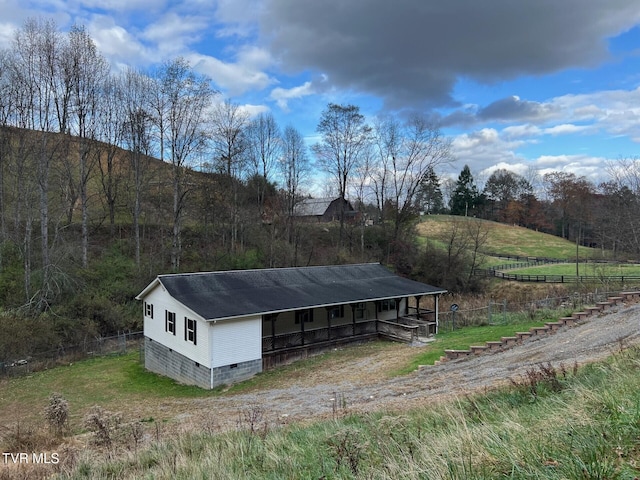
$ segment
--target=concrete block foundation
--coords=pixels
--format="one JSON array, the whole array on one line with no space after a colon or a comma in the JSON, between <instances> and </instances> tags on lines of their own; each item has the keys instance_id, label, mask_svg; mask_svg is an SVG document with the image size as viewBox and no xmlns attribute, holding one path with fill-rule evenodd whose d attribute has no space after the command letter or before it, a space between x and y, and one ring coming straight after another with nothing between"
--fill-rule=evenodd
<instances>
[{"instance_id":1,"label":"concrete block foundation","mask_svg":"<svg viewBox=\"0 0 640 480\"><path fill-rule=\"evenodd\" d=\"M166 376L184 384L198 386L205 389L210 389L223 384L229 384L246 379L262 371L262 359L258 359L219 367L212 369L202 365L167 347L145 336L145 369Z\"/></svg>"}]
</instances>

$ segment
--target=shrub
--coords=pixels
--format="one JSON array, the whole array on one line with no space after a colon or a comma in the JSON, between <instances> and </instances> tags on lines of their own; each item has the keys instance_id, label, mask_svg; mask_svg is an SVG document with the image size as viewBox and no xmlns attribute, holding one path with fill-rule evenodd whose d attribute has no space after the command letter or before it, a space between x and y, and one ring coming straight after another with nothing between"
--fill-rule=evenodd
<instances>
[{"instance_id":1,"label":"shrub","mask_svg":"<svg viewBox=\"0 0 640 480\"><path fill-rule=\"evenodd\" d=\"M68 428L69 406L67 401L60 393L52 393L49 398L49 402L45 410L45 417L49 426L50 430L54 432L59 437L63 435Z\"/></svg>"}]
</instances>

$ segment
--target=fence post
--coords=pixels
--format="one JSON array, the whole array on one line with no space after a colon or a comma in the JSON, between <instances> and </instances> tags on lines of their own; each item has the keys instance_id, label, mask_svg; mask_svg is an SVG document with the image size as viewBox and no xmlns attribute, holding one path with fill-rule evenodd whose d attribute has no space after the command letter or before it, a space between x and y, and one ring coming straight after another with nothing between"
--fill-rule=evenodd
<instances>
[{"instance_id":1,"label":"fence post","mask_svg":"<svg viewBox=\"0 0 640 480\"><path fill-rule=\"evenodd\" d=\"M503 323L506 324L506 307L507 303L506 299L503 299Z\"/></svg>"},{"instance_id":2,"label":"fence post","mask_svg":"<svg viewBox=\"0 0 640 480\"><path fill-rule=\"evenodd\" d=\"M492 300L489 300L488 311L488 324L491 324L491 320L492 314L491 312Z\"/></svg>"}]
</instances>

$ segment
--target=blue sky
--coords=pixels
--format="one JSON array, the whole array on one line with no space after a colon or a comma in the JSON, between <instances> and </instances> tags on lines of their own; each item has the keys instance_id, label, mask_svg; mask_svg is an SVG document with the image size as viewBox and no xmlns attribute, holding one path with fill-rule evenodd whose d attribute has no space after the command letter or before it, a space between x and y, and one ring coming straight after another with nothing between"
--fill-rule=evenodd
<instances>
[{"instance_id":1,"label":"blue sky","mask_svg":"<svg viewBox=\"0 0 640 480\"><path fill-rule=\"evenodd\" d=\"M440 174L455 176L467 163L480 183L496 168L507 168L522 174L560 170L582 174L596 183L607 179L606 171L622 157L636 157L640 140L640 0L451 0L445 1L427 0L221 0L0 0L0 47L10 47L13 33L29 17L51 18L65 31L74 23L84 24L115 70L129 64L145 69L177 56L185 56L198 71L209 76L222 96L242 105L252 114L271 110L282 127L291 124L303 133L310 145L316 140L315 128L322 110L331 102L358 105L369 119L389 113L402 115L419 110L437 121L451 138L456 161Z\"/></svg>"}]
</instances>

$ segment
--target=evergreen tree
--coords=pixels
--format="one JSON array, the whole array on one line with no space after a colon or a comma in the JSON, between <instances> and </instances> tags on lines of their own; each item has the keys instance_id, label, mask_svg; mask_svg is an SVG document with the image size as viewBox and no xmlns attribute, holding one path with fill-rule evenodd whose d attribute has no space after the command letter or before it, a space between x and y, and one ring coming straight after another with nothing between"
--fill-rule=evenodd
<instances>
[{"instance_id":1,"label":"evergreen tree","mask_svg":"<svg viewBox=\"0 0 640 480\"><path fill-rule=\"evenodd\" d=\"M428 214L433 214L442 213L444 210L444 204L442 192L440 186L440 181L433 168L430 166L423 176L420 183L417 201L418 208L422 211Z\"/></svg>"},{"instance_id":2,"label":"evergreen tree","mask_svg":"<svg viewBox=\"0 0 640 480\"><path fill-rule=\"evenodd\" d=\"M463 215L461 216L473 215L482 202L482 198L475 183L468 165L465 165L458 178L456 183L456 187L450 200L450 209L452 215Z\"/></svg>"}]
</instances>

